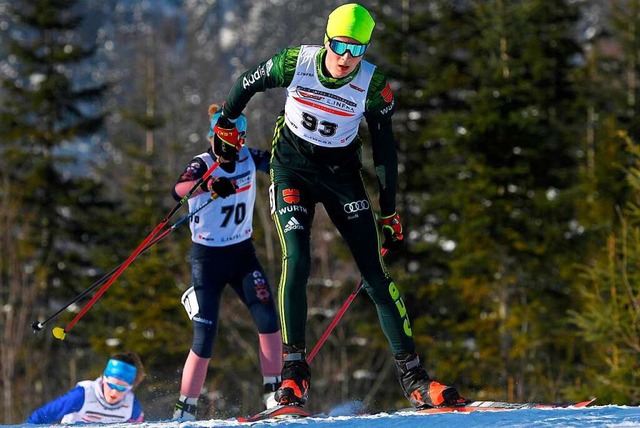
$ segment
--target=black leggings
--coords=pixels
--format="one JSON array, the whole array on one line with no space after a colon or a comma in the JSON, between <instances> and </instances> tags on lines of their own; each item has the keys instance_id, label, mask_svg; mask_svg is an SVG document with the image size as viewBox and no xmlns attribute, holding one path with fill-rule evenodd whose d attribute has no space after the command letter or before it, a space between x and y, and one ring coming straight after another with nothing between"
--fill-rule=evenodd
<instances>
[{"instance_id":1,"label":"black leggings","mask_svg":"<svg viewBox=\"0 0 640 428\"><path fill-rule=\"evenodd\" d=\"M250 239L225 247L208 247L193 242L190 256L192 270L191 283L194 287L199 307L198 313L193 317L193 340L191 350L200 357L208 358L212 356L218 327L221 298L224 287L229 284L250 312L259 333L268 334L276 332L279 328L277 314L272 293L264 271L257 258L252 241Z\"/></svg>"}]
</instances>

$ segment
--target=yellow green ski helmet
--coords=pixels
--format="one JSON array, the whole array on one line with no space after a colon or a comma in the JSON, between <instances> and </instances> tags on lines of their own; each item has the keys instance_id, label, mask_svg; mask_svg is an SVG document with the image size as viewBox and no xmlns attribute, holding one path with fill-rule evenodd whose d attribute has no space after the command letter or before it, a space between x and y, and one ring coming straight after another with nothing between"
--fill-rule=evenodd
<instances>
[{"instance_id":1,"label":"yellow green ski helmet","mask_svg":"<svg viewBox=\"0 0 640 428\"><path fill-rule=\"evenodd\" d=\"M325 39L325 43L331 38L342 36L352 38L363 44L369 44L372 32L375 26L375 22L368 11L361 5L354 3L350 3L338 7L329 15L326 30Z\"/></svg>"}]
</instances>

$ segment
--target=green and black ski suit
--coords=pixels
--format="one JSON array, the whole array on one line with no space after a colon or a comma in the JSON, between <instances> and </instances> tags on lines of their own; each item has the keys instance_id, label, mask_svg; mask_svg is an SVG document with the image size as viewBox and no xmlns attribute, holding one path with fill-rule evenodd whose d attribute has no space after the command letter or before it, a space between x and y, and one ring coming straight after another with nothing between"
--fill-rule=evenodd
<instances>
[{"instance_id":1,"label":"green and black ski suit","mask_svg":"<svg viewBox=\"0 0 640 428\"><path fill-rule=\"evenodd\" d=\"M394 355L412 354L415 350L410 323L401 295L389 274L380 255L380 234L362 176L362 142L357 135L357 125L364 116L371 134L372 153L380 191L379 204L382 216L390 216L396 212L397 157L391 118L394 111L393 95L385 77L370 63L363 60L349 76L339 79L330 78L323 70L325 47L301 46L284 49L268 60L242 74L236 81L224 105L223 114L232 119L238 117L254 94L276 87L287 87L287 102L284 110L277 119L272 145L270 202L272 215L282 246L282 270L278 291L278 305L284 344L299 344L305 340L307 310L306 287L310 271L310 234L316 203L322 203L331 220L345 240L364 279L364 287L375 304L380 322Z\"/></svg>"}]
</instances>

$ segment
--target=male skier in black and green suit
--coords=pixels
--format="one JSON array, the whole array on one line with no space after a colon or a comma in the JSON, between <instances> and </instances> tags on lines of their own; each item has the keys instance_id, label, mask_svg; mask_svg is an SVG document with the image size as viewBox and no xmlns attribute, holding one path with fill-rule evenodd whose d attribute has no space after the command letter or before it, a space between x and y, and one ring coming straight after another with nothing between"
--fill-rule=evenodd
<instances>
[{"instance_id":1,"label":"male skier in black and green suit","mask_svg":"<svg viewBox=\"0 0 640 428\"><path fill-rule=\"evenodd\" d=\"M456 404L463 400L454 387L444 385L429 378L416 353L411 327L404 302L381 257L379 229L362 176L362 142L357 134L362 117L366 120L371 134L372 153L380 191L379 206L385 248L395 249L402 244L403 232L396 208L397 156L391 118L394 112L393 93L384 75L372 64L361 59L368 46L375 23L366 8L353 3L340 6L329 15L324 46L303 46L285 49L239 77L228 95L216 130L221 136L233 129L233 120L239 116L253 95L271 88L286 88L287 95L284 111L277 119L272 146L270 199L272 216L282 245L282 270L278 293L278 307L282 328L284 355L281 387L276 393L276 400L283 404L305 404L310 383L310 371L306 359L305 333L307 312L306 287L310 271L310 232L316 204L322 203L330 218L345 240L364 279L365 289L375 304L381 325L391 347L403 391L413 406L420 407Z\"/></svg>"}]
</instances>

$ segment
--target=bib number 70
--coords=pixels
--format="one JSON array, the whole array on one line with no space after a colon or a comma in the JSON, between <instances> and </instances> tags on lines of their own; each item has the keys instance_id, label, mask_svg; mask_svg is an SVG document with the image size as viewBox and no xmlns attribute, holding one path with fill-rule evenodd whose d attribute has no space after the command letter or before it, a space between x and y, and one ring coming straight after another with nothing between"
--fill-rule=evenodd
<instances>
[{"instance_id":1,"label":"bib number 70","mask_svg":"<svg viewBox=\"0 0 640 428\"><path fill-rule=\"evenodd\" d=\"M338 125L334 123L326 121L320 121L314 116L306 112L302 112L302 126L307 129L313 132L318 132L324 137L329 137L333 136L336 132Z\"/></svg>"},{"instance_id":2,"label":"bib number 70","mask_svg":"<svg viewBox=\"0 0 640 428\"><path fill-rule=\"evenodd\" d=\"M223 206L221 210L224 215L224 218L222 222L221 227L226 227L232 219L237 226L242 223L246 216L246 206L244 203L240 203L236 205L227 205Z\"/></svg>"},{"instance_id":3,"label":"bib number 70","mask_svg":"<svg viewBox=\"0 0 640 428\"><path fill-rule=\"evenodd\" d=\"M223 214L223 219L219 227L224 227L228 226L231 221L236 225L241 224L244 220L247 213L246 204L242 202L235 205L225 205L221 207L221 214ZM191 220L196 223L200 223L200 216L195 215Z\"/></svg>"}]
</instances>

